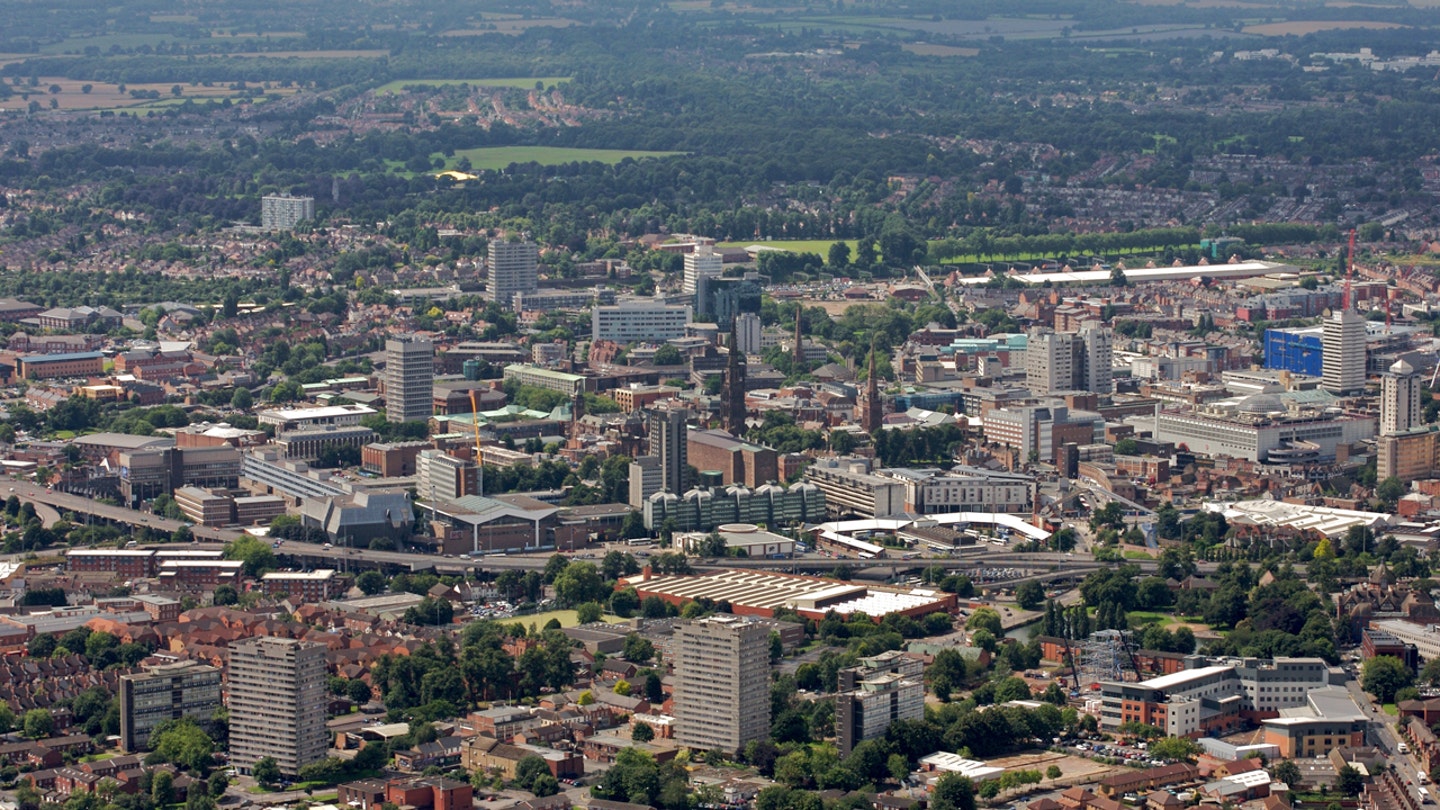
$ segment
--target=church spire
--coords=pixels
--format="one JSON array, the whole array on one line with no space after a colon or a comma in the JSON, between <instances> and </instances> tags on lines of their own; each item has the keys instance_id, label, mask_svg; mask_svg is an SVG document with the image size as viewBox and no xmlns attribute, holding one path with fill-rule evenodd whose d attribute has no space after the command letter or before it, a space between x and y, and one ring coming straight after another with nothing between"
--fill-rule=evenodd
<instances>
[{"instance_id":1,"label":"church spire","mask_svg":"<svg viewBox=\"0 0 1440 810\"><path fill-rule=\"evenodd\" d=\"M873 435L877 431L881 428L883 414L881 398L879 393L876 363L876 342L872 334L871 348L869 357L865 392L860 405L860 421L862 428Z\"/></svg>"},{"instance_id":2,"label":"church spire","mask_svg":"<svg viewBox=\"0 0 1440 810\"><path fill-rule=\"evenodd\" d=\"M794 361L798 364L803 363L804 357L802 338L802 307L797 303L795 314L795 326L794 343L792 356Z\"/></svg>"}]
</instances>

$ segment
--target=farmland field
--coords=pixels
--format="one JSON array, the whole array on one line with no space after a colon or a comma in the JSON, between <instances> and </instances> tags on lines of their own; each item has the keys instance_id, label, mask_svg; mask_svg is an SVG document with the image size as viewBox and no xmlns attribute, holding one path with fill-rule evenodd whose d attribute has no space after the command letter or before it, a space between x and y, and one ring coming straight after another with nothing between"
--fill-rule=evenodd
<instances>
[{"instance_id":1,"label":"farmland field","mask_svg":"<svg viewBox=\"0 0 1440 810\"><path fill-rule=\"evenodd\" d=\"M0 102L0 110L25 110L32 99L48 109L52 98L60 110L97 110L146 109L183 104L185 100L206 101L218 101L224 98L235 98L235 91L219 84L208 87L180 84L182 94L178 97L172 96L171 89L176 83L135 83L126 85L126 92L121 93L118 85L101 82L86 82L56 77L38 77L38 86L13 88L17 94ZM128 93L133 90L159 92L159 99L137 99ZM296 91L292 87L264 91L288 96ZM51 86L59 86L60 92L52 94L48 91ZM86 85L92 87L88 94L82 90ZM28 92L29 99L22 98L21 91Z\"/></svg>"},{"instance_id":2,"label":"farmland field","mask_svg":"<svg viewBox=\"0 0 1440 810\"><path fill-rule=\"evenodd\" d=\"M378 94L389 94L398 93L408 86L420 86L432 88L465 84L476 87L532 89L536 82L541 82L547 89L562 83L570 81L570 77L511 77L505 78L454 79L405 79L392 81L376 88L374 92Z\"/></svg>"},{"instance_id":3,"label":"farmland field","mask_svg":"<svg viewBox=\"0 0 1440 810\"><path fill-rule=\"evenodd\" d=\"M502 170L512 164L534 162L544 165L561 165L573 162L598 162L613 165L627 158L667 157L681 153L632 150L595 149L537 146L510 146L506 147L486 147L455 151L455 158L449 161L447 168L453 168L456 160L462 157L468 158L474 170Z\"/></svg>"},{"instance_id":4,"label":"farmland field","mask_svg":"<svg viewBox=\"0 0 1440 810\"><path fill-rule=\"evenodd\" d=\"M1407 27L1397 23L1370 21L1337 21L1313 20L1311 21L1301 21L1270 23L1245 27L1242 32L1267 36L1302 36L1328 30L1362 29L1378 30L1402 28Z\"/></svg>"},{"instance_id":5,"label":"farmland field","mask_svg":"<svg viewBox=\"0 0 1440 810\"><path fill-rule=\"evenodd\" d=\"M902 45L902 49L911 53L922 56L929 56L950 57L954 56L963 57L972 57L979 54L979 49L927 43L907 43Z\"/></svg>"}]
</instances>

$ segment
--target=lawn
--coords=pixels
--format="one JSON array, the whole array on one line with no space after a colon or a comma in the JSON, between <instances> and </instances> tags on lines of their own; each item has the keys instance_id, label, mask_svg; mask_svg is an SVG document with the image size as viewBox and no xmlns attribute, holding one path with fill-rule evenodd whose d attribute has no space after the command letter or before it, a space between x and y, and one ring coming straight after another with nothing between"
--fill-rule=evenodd
<instances>
[{"instance_id":1,"label":"lawn","mask_svg":"<svg viewBox=\"0 0 1440 810\"><path fill-rule=\"evenodd\" d=\"M1132 625L1147 626L1153 624L1158 624L1163 627L1177 623L1175 618L1168 614L1146 611L1131 611L1126 614L1127 618Z\"/></svg>"},{"instance_id":2,"label":"lawn","mask_svg":"<svg viewBox=\"0 0 1440 810\"><path fill-rule=\"evenodd\" d=\"M1153 555L1145 551L1135 550L1125 550L1122 556L1126 559L1154 559Z\"/></svg>"},{"instance_id":3,"label":"lawn","mask_svg":"<svg viewBox=\"0 0 1440 810\"><path fill-rule=\"evenodd\" d=\"M825 258L831 245L842 241L850 247L852 259L857 247L857 240L781 240L759 241L750 240L718 243L718 247L735 248L744 248L754 244L786 251L801 253L813 253Z\"/></svg>"},{"instance_id":4,"label":"lawn","mask_svg":"<svg viewBox=\"0 0 1440 810\"><path fill-rule=\"evenodd\" d=\"M511 165L534 162L543 165L561 165L574 162L598 162L610 165L617 164L623 160L673 156L682 153L634 150L600 149L536 146L509 146L505 147L485 147L455 151L454 157L448 161L447 168L453 168L461 156L469 159L473 170L501 170Z\"/></svg>"},{"instance_id":5,"label":"lawn","mask_svg":"<svg viewBox=\"0 0 1440 810\"><path fill-rule=\"evenodd\" d=\"M1395 703L1386 703L1382 705L1382 711L1386 714L1392 716L1398 716L1398 710Z\"/></svg>"},{"instance_id":6,"label":"lawn","mask_svg":"<svg viewBox=\"0 0 1440 810\"><path fill-rule=\"evenodd\" d=\"M477 87L532 89L536 82L541 82L546 89L571 81L569 77L513 77L509 78L446 79L405 79L392 81L376 88L374 92L378 94L393 94L401 92L405 87L416 86L431 88L466 84Z\"/></svg>"},{"instance_id":7,"label":"lawn","mask_svg":"<svg viewBox=\"0 0 1440 810\"><path fill-rule=\"evenodd\" d=\"M519 622L528 627L532 623L538 628L543 628L552 618L558 620L563 627L571 627L579 625L577 610L553 610L540 613L520 615L511 618L498 620L507 623ZM608 615L602 617L606 623L620 623L626 620L616 616Z\"/></svg>"}]
</instances>

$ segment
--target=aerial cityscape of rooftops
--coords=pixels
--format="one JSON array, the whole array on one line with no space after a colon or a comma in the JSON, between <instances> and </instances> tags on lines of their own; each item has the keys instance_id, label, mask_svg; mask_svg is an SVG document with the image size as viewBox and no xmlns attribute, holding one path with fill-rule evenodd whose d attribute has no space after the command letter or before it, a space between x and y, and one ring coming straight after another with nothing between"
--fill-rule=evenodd
<instances>
[{"instance_id":1,"label":"aerial cityscape of rooftops","mask_svg":"<svg viewBox=\"0 0 1440 810\"><path fill-rule=\"evenodd\" d=\"M0 1L0 810L1413 810L1433 810L1440 773L1440 40L1440 5L1432 0L574 0Z\"/></svg>"}]
</instances>

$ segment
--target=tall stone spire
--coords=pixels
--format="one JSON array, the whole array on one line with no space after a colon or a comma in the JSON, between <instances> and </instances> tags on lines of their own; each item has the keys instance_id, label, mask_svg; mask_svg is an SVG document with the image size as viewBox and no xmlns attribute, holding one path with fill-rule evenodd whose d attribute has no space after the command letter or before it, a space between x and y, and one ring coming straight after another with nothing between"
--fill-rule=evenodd
<instances>
[{"instance_id":1,"label":"tall stone spire","mask_svg":"<svg viewBox=\"0 0 1440 810\"><path fill-rule=\"evenodd\" d=\"M803 362L804 356L802 338L802 308L798 303L795 314L795 325L794 344L792 354L793 360L798 364Z\"/></svg>"},{"instance_id":2,"label":"tall stone spire","mask_svg":"<svg viewBox=\"0 0 1440 810\"><path fill-rule=\"evenodd\" d=\"M872 335L865 393L860 403L860 423L863 429L873 435L876 431L880 430L883 417L883 408L879 392L875 357L876 351L875 340Z\"/></svg>"}]
</instances>

